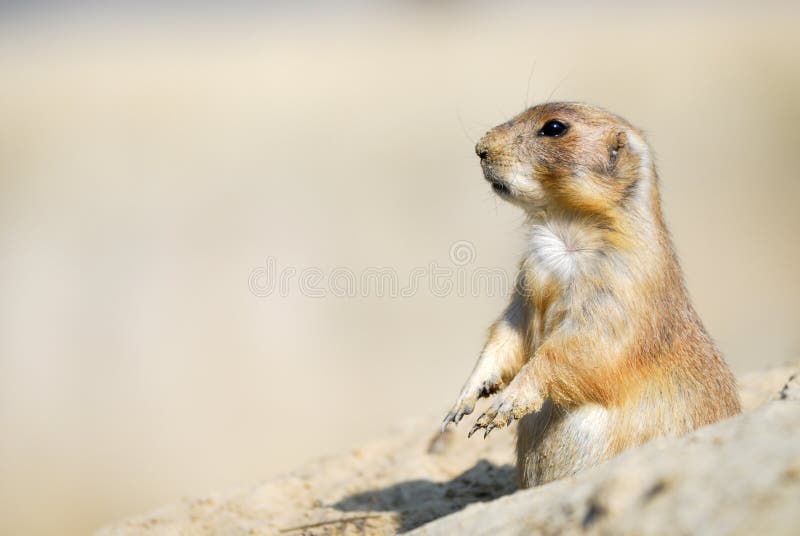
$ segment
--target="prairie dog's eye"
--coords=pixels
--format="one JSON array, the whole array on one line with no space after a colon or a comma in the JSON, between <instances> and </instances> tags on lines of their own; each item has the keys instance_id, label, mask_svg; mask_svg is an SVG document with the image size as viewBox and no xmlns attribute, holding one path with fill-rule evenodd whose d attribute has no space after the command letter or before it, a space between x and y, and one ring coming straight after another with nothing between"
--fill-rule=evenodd
<instances>
[{"instance_id":1,"label":"prairie dog's eye","mask_svg":"<svg viewBox=\"0 0 800 536\"><path fill-rule=\"evenodd\" d=\"M568 126L562 122L557 120L550 120L542 127L538 133L539 136L554 137L559 137L565 134L568 130Z\"/></svg>"}]
</instances>

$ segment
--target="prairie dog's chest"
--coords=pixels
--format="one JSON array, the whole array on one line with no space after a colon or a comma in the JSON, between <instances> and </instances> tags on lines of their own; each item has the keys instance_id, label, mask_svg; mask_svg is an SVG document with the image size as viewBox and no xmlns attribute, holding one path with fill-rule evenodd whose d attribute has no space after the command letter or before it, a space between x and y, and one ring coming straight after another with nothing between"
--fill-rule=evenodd
<instances>
[{"instance_id":1,"label":"prairie dog's chest","mask_svg":"<svg viewBox=\"0 0 800 536\"><path fill-rule=\"evenodd\" d=\"M601 255L603 238L599 230L584 221L552 218L531 224L528 235L525 263L526 276L534 286L550 286L555 285L562 287L572 284L580 277L591 276L592 271Z\"/></svg>"},{"instance_id":2,"label":"prairie dog's chest","mask_svg":"<svg viewBox=\"0 0 800 536\"><path fill-rule=\"evenodd\" d=\"M593 280L601 276L600 262L603 257L602 253L603 239L599 232L588 225L573 221L549 220L532 225L529 231L526 255L523 264L526 292L532 306L530 331L534 349L556 325L563 325L572 321L571 312L577 310L595 285Z\"/></svg>"}]
</instances>

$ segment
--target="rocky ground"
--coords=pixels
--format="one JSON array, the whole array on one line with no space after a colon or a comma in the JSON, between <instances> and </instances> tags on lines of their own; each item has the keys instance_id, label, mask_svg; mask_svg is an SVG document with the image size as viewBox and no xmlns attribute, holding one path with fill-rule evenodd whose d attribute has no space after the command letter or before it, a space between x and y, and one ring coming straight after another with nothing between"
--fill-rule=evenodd
<instances>
[{"instance_id":1,"label":"rocky ground","mask_svg":"<svg viewBox=\"0 0 800 536\"><path fill-rule=\"evenodd\" d=\"M771 534L800 534L800 364L744 375L738 379L745 413L678 439L659 439L576 476L533 489L516 491L513 465L513 432L495 431L488 439L467 439L464 427L439 435L437 417L403 424L387 439L371 443L342 456L323 459L249 489L193 499L101 529L98 536L142 534L299 535L370 534L378 535L405 532L428 535L475 534Z\"/></svg>"}]
</instances>

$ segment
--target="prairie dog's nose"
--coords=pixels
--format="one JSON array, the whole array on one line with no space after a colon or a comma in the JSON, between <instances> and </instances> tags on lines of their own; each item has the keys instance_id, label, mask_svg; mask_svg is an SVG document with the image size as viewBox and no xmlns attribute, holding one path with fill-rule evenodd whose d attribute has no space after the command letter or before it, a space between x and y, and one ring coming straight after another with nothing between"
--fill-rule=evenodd
<instances>
[{"instance_id":1,"label":"prairie dog's nose","mask_svg":"<svg viewBox=\"0 0 800 536\"><path fill-rule=\"evenodd\" d=\"M484 138L477 143L475 147L475 151L478 156L482 160L486 159L488 155L488 147L486 143Z\"/></svg>"}]
</instances>

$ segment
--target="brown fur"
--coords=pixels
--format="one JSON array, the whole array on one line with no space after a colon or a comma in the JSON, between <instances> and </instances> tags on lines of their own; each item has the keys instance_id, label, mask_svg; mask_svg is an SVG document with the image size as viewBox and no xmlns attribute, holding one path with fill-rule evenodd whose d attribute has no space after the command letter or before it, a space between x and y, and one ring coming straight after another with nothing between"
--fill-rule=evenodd
<instances>
[{"instance_id":1,"label":"brown fur","mask_svg":"<svg viewBox=\"0 0 800 536\"><path fill-rule=\"evenodd\" d=\"M513 419L519 419L518 466L520 484L525 487L566 476L659 435L679 435L740 412L733 378L688 299L676 256L662 217L657 176L650 151L641 132L622 119L595 107L574 103L552 103L534 107L488 132L476 148L486 177L502 197L525 210L532 230L531 249L522 260L516 291L506 312L492 327L480 359L444 425L472 412L476 399L501 390L491 408L479 418L471 431L504 427ZM566 133L558 138L539 135L539 130L551 119L569 125Z\"/></svg>"}]
</instances>

